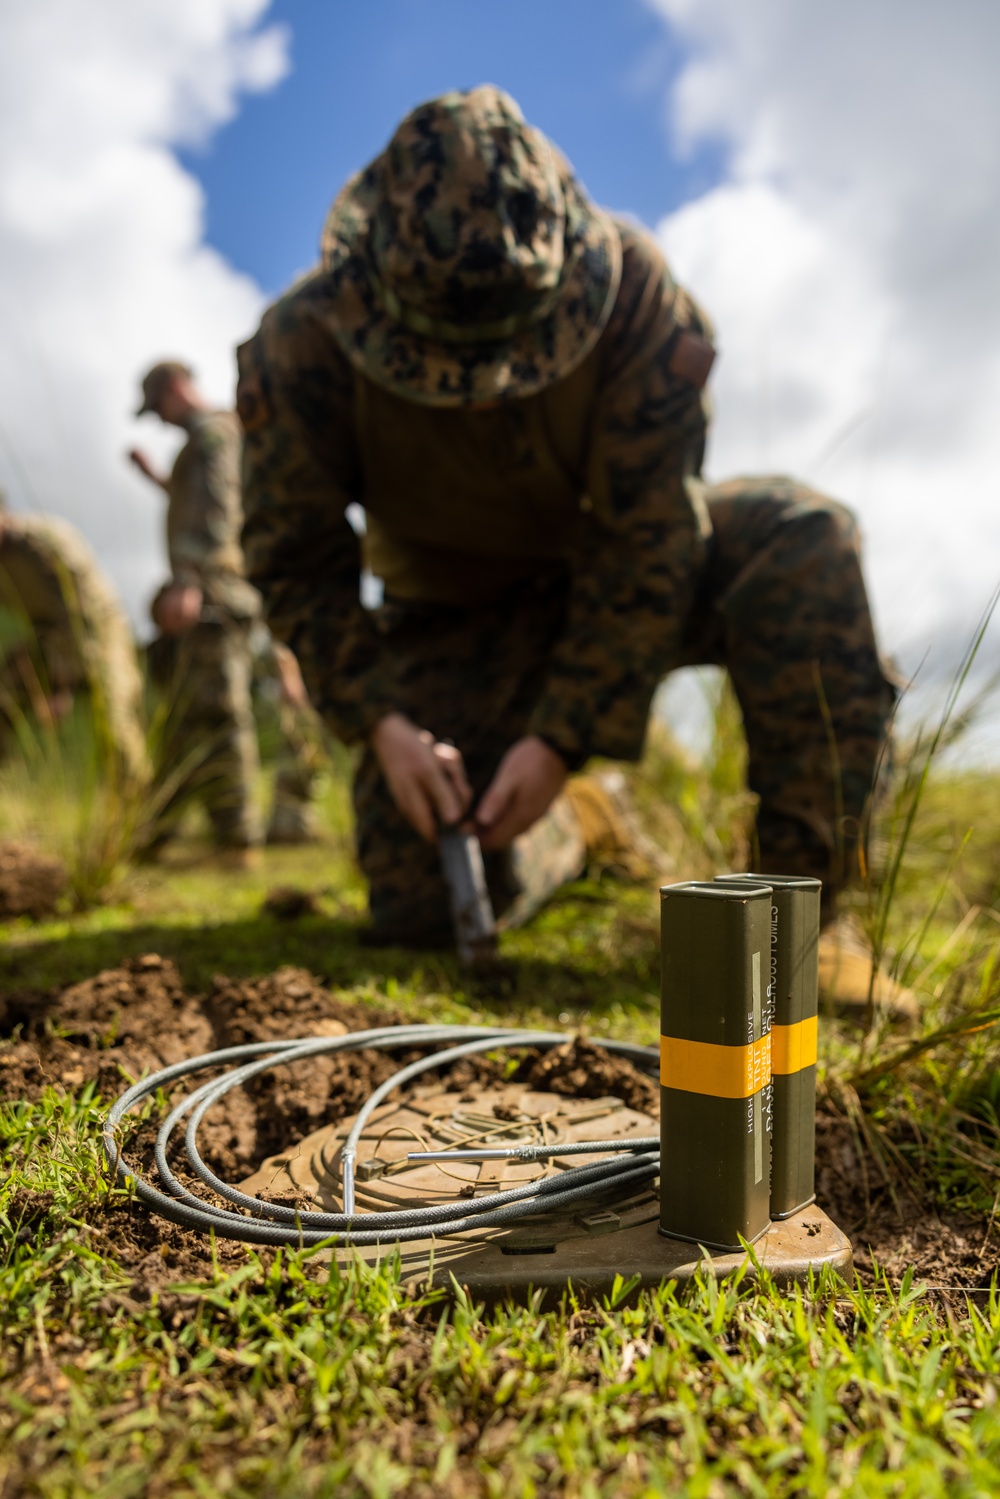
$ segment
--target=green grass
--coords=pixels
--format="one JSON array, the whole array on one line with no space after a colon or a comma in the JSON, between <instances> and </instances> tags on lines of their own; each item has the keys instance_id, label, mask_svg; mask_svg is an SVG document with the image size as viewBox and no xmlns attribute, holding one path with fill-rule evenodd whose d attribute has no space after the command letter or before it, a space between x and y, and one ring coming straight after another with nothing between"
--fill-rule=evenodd
<instances>
[{"instance_id":1,"label":"green grass","mask_svg":"<svg viewBox=\"0 0 1000 1499\"><path fill-rule=\"evenodd\" d=\"M38 1102L0 1110L4 1239L0 1269L0 1496L46 1496L457 1496L801 1496L975 1496L1000 1490L1000 1302L993 1278L998 1170L1000 1055L992 1014L1000 984L1000 804L995 776L934 774L921 801L885 928L887 959L917 990L923 1012L917 1037L824 1026L823 1068L826 1117L840 1119L889 1231L894 1193L909 1234L922 1217L962 1228L979 1257L976 1277L935 1273L932 1287L864 1263L851 1286L827 1278L790 1295L762 1279L670 1286L632 1298L627 1280L605 1305L482 1309L438 1291L412 1296L393 1265L337 1271L312 1254L258 1255L226 1243L210 1249L108 1186L97 1136L105 1101L79 1090L50 1088ZM253 976L287 962L308 968L337 988L423 1019L543 1020L646 1041L657 1033L656 895L592 872L503 945L504 970L489 982L468 978L450 955L364 947L362 887L348 860L344 765L337 765L324 806L329 843L317 850L269 850L261 872L233 875L197 859L197 841L181 847L174 864L121 877L106 905L4 930L2 992L52 989L150 950L175 959L190 990L205 989L215 973ZM691 766L661 736L632 784L647 825L668 846L680 873L704 873L738 856L748 826L739 744L723 703L716 748L707 766ZM279 883L319 890L320 913L287 923L261 913L265 891Z\"/></svg>"},{"instance_id":2,"label":"green grass","mask_svg":"<svg viewBox=\"0 0 1000 1499\"><path fill-rule=\"evenodd\" d=\"M486 1316L465 1298L407 1294L395 1267L330 1269L306 1253L260 1257L231 1251L209 1274L141 1300L104 1248L110 1222L137 1209L103 1182L96 1146L97 1104L48 1096L37 1111L15 1110L5 1121L9 1147L18 1154L17 1201L43 1205L34 1223L9 1216L16 1235L0 1275L1 1364L6 1386L0 1437L8 1493L56 1495L529 1495L815 1495L972 1496L995 1491L1000 1464L1000 1420L995 1387L1000 1338L998 1294L945 1307L909 1281L850 1288L829 1278L789 1294L763 1282L699 1280L681 1294L671 1282L629 1306L627 1280L599 1307L581 1307L569 1292L558 1309L510 1308Z\"/></svg>"}]
</instances>

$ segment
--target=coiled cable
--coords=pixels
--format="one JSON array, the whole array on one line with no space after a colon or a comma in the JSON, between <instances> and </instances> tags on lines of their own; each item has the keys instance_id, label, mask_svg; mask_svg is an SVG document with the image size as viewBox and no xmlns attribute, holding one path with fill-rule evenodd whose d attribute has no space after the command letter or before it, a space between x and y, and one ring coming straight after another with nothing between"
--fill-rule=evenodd
<instances>
[{"instance_id":1,"label":"coiled cable","mask_svg":"<svg viewBox=\"0 0 1000 1499\"><path fill-rule=\"evenodd\" d=\"M626 1153L479 1198L472 1212L464 1201L394 1211L357 1213L354 1209L354 1161L366 1121L389 1094L431 1068L447 1067L466 1057L501 1047L548 1049L566 1043L566 1033L469 1026L405 1025L379 1028L338 1037L317 1037L247 1044L206 1053L167 1067L133 1085L115 1102L104 1123L103 1141L106 1158L117 1179L154 1211L182 1226L249 1243L313 1247L334 1238L360 1247L416 1241L437 1234L451 1235L506 1225L541 1211L559 1211L607 1189L625 1196L659 1173L659 1141L650 1137L586 1143L592 1148ZM337 1213L298 1209L249 1195L221 1179L202 1159L197 1131L209 1110L234 1088L275 1067L341 1051L410 1049L427 1046L429 1054L398 1070L373 1091L358 1114L341 1150L345 1211ZM169 1112L157 1135L154 1160L164 1191L145 1180L124 1154L121 1139L124 1117L145 1100L204 1070L224 1071L194 1089ZM167 1158L174 1131L186 1117L185 1150L192 1171L208 1189L234 1205L229 1209L195 1195L174 1175ZM655 1075L658 1055L654 1048L607 1040L602 1047Z\"/></svg>"}]
</instances>

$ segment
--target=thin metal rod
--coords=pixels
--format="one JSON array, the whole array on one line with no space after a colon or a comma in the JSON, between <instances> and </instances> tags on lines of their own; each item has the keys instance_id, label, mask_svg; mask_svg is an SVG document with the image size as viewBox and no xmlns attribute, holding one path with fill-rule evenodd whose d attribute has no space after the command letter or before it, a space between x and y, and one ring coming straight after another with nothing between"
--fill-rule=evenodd
<instances>
[{"instance_id":1,"label":"thin metal rod","mask_svg":"<svg viewBox=\"0 0 1000 1499\"><path fill-rule=\"evenodd\" d=\"M566 1142L543 1145L413 1152L408 1152L407 1161L415 1162L483 1161L504 1159L530 1162L558 1156L594 1153L607 1153L631 1151L646 1151L660 1147L659 1137L635 1137L628 1139L617 1139L601 1141Z\"/></svg>"}]
</instances>

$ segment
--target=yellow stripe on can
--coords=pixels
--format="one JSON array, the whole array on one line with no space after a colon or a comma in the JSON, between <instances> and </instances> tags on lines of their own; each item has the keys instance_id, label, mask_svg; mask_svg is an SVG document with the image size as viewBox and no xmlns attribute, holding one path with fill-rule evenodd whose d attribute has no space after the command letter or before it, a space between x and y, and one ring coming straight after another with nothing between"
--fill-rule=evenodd
<instances>
[{"instance_id":1,"label":"yellow stripe on can","mask_svg":"<svg viewBox=\"0 0 1000 1499\"><path fill-rule=\"evenodd\" d=\"M816 1063L818 1047L818 1016L813 1016L790 1025L776 1025L772 1027L772 1042L771 1065L773 1073L784 1075L796 1073Z\"/></svg>"},{"instance_id":2,"label":"yellow stripe on can","mask_svg":"<svg viewBox=\"0 0 1000 1499\"><path fill-rule=\"evenodd\" d=\"M742 1047L699 1042L660 1035L660 1082L663 1087L724 1098L737 1099L749 1097L769 1084L771 1071L771 1049L770 1034Z\"/></svg>"}]
</instances>

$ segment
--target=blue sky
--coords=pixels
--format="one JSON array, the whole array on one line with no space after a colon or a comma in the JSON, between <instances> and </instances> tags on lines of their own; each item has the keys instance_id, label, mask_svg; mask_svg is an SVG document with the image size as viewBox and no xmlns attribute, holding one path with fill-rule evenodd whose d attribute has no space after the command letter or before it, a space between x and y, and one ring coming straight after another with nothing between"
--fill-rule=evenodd
<instances>
[{"instance_id":1,"label":"blue sky","mask_svg":"<svg viewBox=\"0 0 1000 1499\"><path fill-rule=\"evenodd\" d=\"M718 154L709 149L682 161L672 152L665 100L685 57L662 20L639 0L428 0L276 0L266 19L284 23L291 30L291 73L268 94L246 99L236 119L214 136L206 149L185 151L183 161L206 189L208 239L237 267L250 273L271 294L313 262L325 211L342 182L382 148L397 122L415 103L449 89L493 81L515 94L529 119L558 141L598 202L632 212L651 225L677 205L702 193L722 174Z\"/></svg>"}]
</instances>

